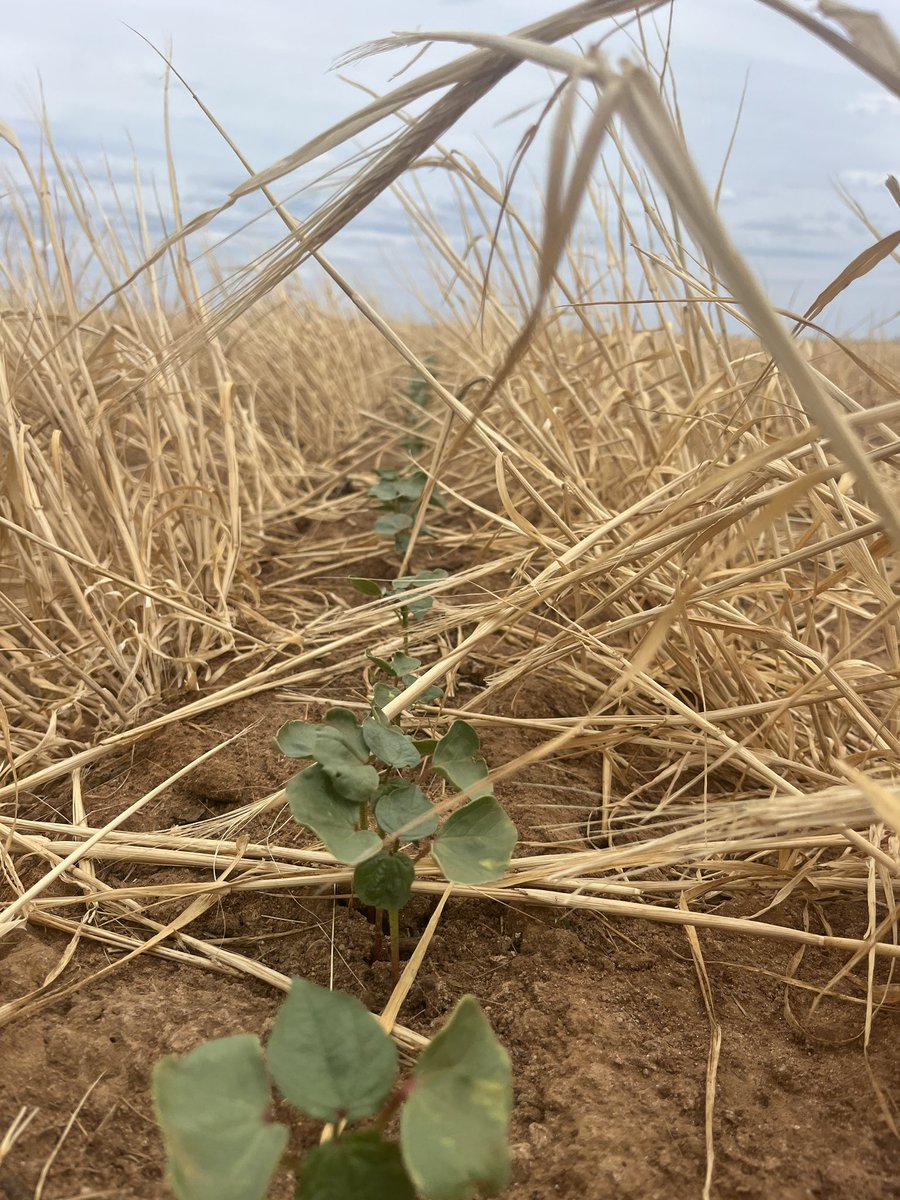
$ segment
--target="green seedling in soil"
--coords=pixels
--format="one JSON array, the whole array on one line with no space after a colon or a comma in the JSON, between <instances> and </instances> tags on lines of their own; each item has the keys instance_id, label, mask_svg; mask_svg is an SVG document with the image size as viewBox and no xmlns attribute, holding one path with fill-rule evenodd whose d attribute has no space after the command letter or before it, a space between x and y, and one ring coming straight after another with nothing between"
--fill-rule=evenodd
<instances>
[{"instance_id":1,"label":"green seedling in soil","mask_svg":"<svg viewBox=\"0 0 900 1200\"><path fill-rule=\"evenodd\" d=\"M443 568L419 571L416 575L397 578L384 587L374 580L358 577L349 577L349 581L355 589L364 595L379 598L388 596L397 597L408 591L421 589L429 584L448 577L448 572ZM394 609L403 632L403 647L405 655L409 653L409 634L411 622L422 619L432 608L434 599L431 595L417 595L405 602L394 605Z\"/></svg>"},{"instance_id":2,"label":"green seedling in soil","mask_svg":"<svg viewBox=\"0 0 900 1200\"><path fill-rule=\"evenodd\" d=\"M265 1052L256 1035L238 1035L209 1041L185 1055L162 1058L153 1071L153 1100L166 1151L169 1182L178 1200L264 1200L276 1171L285 1166L296 1175L295 1200L415 1200L417 1194L433 1200L468 1200L476 1193L496 1195L509 1181L508 1129L512 1105L511 1065L474 996L463 997L446 1025L421 1054L410 1077L398 1083L398 1054L392 1039L358 999L296 977L274 1023ZM301 1158L288 1150L289 1128L265 1119L272 1102L270 1086L272 1080L286 1101L309 1117L331 1126L332 1136ZM387 1130L399 1115L399 1140L390 1140Z\"/></svg>"},{"instance_id":3,"label":"green seedling in soil","mask_svg":"<svg viewBox=\"0 0 900 1200\"><path fill-rule=\"evenodd\" d=\"M405 470L401 468L377 469L378 482L368 489L368 496L377 501L381 514L375 522L374 531L380 536L393 539L397 552L401 555L405 553L409 543L409 531L413 525L428 482L428 475L422 470ZM436 486L432 491L427 505L445 509L447 505ZM431 530L423 525L422 534L430 534Z\"/></svg>"},{"instance_id":4,"label":"green seedling in soil","mask_svg":"<svg viewBox=\"0 0 900 1200\"><path fill-rule=\"evenodd\" d=\"M416 681L417 677L416 673L422 664L421 660L404 652L395 653L389 660L366 651L367 655L374 667L369 671L369 681L373 690L373 707L383 709L388 703ZM426 704L443 696L443 690L436 685L430 685L418 698L412 708L419 704ZM377 679L378 674L384 675L389 682Z\"/></svg>"},{"instance_id":5,"label":"green seedling in soil","mask_svg":"<svg viewBox=\"0 0 900 1200\"><path fill-rule=\"evenodd\" d=\"M426 410L431 396L431 386L424 378L418 377L409 381L406 390L407 399L419 410ZM414 432L423 422L422 416L414 410L408 414L406 423L412 432L400 445L411 455L418 454L425 446L424 441ZM436 361L430 357L425 362L433 377L437 378Z\"/></svg>"},{"instance_id":6,"label":"green seedling in soil","mask_svg":"<svg viewBox=\"0 0 900 1200\"><path fill-rule=\"evenodd\" d=\"M375 909L376 956L380 949L381 911L388 912L393 980L399 978L399 912L410 900L416 861L430 853L449 881L467 885L485 884L505 875L518 836L514 825L493 795L475 729L457 719L441 740L413 740L376 708L360 725L352 711L335 707L327 712L321 725L296 720L283 726L276 738L277 747L288 757L313 761L285 785L293 817L317 836L338 861L354 867L353 890L360 904ZM420 780L427 770L472 797L442 822L420 783L406 777L415 769Z\"/></svg>"}]
</instances>

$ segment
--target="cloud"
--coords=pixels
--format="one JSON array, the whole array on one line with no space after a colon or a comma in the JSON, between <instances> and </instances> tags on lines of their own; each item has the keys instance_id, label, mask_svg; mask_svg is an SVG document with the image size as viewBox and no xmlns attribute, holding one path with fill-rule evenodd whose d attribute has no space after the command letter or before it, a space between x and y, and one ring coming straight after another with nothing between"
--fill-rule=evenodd
<instances>
[{"instance_id":1,"label":"cloud","mask_svg":"<svg viewBox=\"0 0 900 1200\"><path fill-rule=\"evenodd\" d=\"M793 261L800 260L832 260L834 256L833 249L829 247L815 248L808 248L792 247L789 252L789 259ZM753 248L752 254L754 258L776 258L782 261L785 257L786 252L784 247L768 245L761 245Z\"/></svg>"},{"instance_id":2,"label":"cloud","mask_svg":"<svg viewBox=\"0 0 900 1200\"><path fill-rule=\"evenodd\" d=\"M900 97L884 92L865 92L856 96L850 101L847 109L850 113L876 117L900 115Z\"/></svg>"},{"instance_id":3,"label":"cloud","mask_svg":"<svg viewBox=\"0 0 900 1200\"><path fill-rule=\"evenodd\" d=\"M827 238L830 242L847 236L854 226L848 213L828 209L819 211L797 210L784 214L778 213L741 220L735 225L738 230L764 234L777 238L788 238L794 241Z\"/></svg>"},{"instance_id":4,"label":"cloud","mask_svg":"<svg viewBox=\"0 0 900 1200\"><path fill-rule=\"evenodd\" d=\"M839 172L839 179L842 185L848 188L865 189L879 189L883 187L888 174L892 173L890 169L886 168L881 170L867 169L846 169Z\"/></svg>"}]
</instances>

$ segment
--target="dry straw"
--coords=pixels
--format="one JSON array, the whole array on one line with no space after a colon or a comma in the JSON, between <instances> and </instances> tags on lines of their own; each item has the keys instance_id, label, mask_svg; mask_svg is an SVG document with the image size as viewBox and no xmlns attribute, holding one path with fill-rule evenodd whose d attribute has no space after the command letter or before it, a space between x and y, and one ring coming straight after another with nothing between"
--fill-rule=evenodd
<instances>
[{"instance_id":1,"label":"dry straw","mask_svg":"<svg viewBox=\"0 0 900 1200\"><path fill-rule=\"evenodd\" d=\"M48 190L9 129L1 132L21 158L4 266L0 425L5 470L0 498L0 732L8 759L0 780L0 852L8 891L0 937L31 923L70 935L58 976L0 1010L2 1020L18 1019L87 984L72 965L83 940L287 987L284 975L187 930L192 920L226 893L349 886L349 875L325 853L284 839L280 791L196 825L138 833L119 826L202 761L198 756L108 822L91 821L91 768L151 741L162 729L271 692L301 708L343 700L360 705L366 649L398 645L390 602L354 603L342 580L384 549L373 536L364 493L374 465L398 455L407 417L401 386L415 372L433 387L420 464L452 501L439 544L456 565L415 639L430 667L389 709L399 719L432 681L446 687L446 703L423 719L438 730L457 714L515 747L494 767L499 796L512 800L522 786L547 817L502 882L486 890L450 888L426 862L415 885L442 902L383 1019L409 1051L423 1041L395 1021L444 907L471 897L685 925L710 1017L712 1090L720 1032L697 930L760 937L833 951L866 995L866 1022L895 985L900 663L896 599L898 361L892 349L799 339L770 304L735 246L685 147L669 78L646 62L611 68L598 45L614 17L651 39L653 3L593 0L504 37L464 32L395 35L375 50L463 44L463 56L405 82L267 169L249 178L212 212L184 219L172 171L173 234L154 248L142 206L110 217L47 137L45 150L91 270L85 275ZM543 229L530 228L508 187L444 144L456 121L524 61L546 66L556 83L541 120L552 123ZM420 326L395 328L323 256L329 240L391 186L408 213L443 298ZM191 237L250 194L262 193L288 228L283 241L230 277L192 259ZM900 53L877 18L823 3L825 20L773 0L766 2L900 95ZM271 186L344 147L354 174L303 221L278 202ZM820 328L833 298L897 249L897 234L880 236L792 322ZM801 905L831 896L857 902L859 927L839 935L802 927ZM417 180L424 169L441 172L458 203L462 243L440 224ZM315 260L341 294L304 292L284 282L306 260ZM723 890L757 903L759 919L710 912L708 897ZM141 884L146 865L182 868L189 883ZM98 862L130 864L129 886L101 883ZM765 911L793 898L795 925L764 920ZM238 734L242 752L256 753L269 727ZM360 152L357 140L388 120L391 131ZM165 922L151 915L160 902L184 905ZM466 692L463 672L475 666L484 685ZM635 226L633 195L639 193L647 221ZM580 33L586 52L557 45Z\"/></svg>"}]
</instances>

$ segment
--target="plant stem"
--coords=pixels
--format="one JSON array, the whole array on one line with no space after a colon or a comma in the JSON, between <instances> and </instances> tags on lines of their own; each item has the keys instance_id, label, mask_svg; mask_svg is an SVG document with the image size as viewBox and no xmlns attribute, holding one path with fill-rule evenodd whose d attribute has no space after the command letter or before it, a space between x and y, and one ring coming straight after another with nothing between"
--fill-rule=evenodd
<instances>
[{"instance_id":1,"label":"plant stem","mask_svg":"<svg viewBox=\"0 0 900 1200\"><path fill-rule=\"evenodd\" d=\"M382 1134L392 1119L397 1113L403 1104L409 1097L415 1086L415 1080L411 1078L402 1082L392 1093L382 1109L374 1119L374 1127Z\"/></svg>"},{"instance_id":2,"label":"plant stem","mask_svg":"<svg viewBox=\"0 0 900 1200\"><path fill-rule=\"evenodd\" d=\"M383 947L382 910L378 908L374 908L374 915L373 950L373 961L380 961L382 957Z\"/></svg>"},{"instance_id":3,"label":"plant stem","mask_svg":"<svg viewBox=\"0 0 900 1200\"><path fill-rule=\"evenodd\" d=\"M392 982L395 986L399 980L400 970L400 947L399 924L399 910L394 909L388 911L391 947L391 968Z\"/></svg>"},{"instance_id":4,"label":"plant stem","mask_svg":"<svg viewBox=\"0 0 900 1200\"><path fill-rule=\"evenodd\" d=\"M368 803L364 801L359 803L359 809L358 828L362 831L368 829Z\"/></svg>"}]
</instances>

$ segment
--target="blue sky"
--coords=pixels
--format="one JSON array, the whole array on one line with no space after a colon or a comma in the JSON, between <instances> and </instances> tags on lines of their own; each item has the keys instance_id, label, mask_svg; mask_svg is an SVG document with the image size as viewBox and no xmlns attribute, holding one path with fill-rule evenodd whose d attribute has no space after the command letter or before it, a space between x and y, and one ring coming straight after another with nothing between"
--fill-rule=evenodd
<instances>
[{"instance_id":1,"label":"blue sky","mask_svg":"<svg viewBox=\"0 0 900 1200\"><path fill-rule=\"evenodd\" d=\"M109 198L101 180L106 164L127 191L135 147L145 176L165 185L161 64L129 25L163 48L171 44L176 64L256 166L262 168L363 103L364 97L329 69L336 58L354 45L399 29L479 29L505 33L555 10L553 0L298 0L240 0L33 0L6 8L0 55L0 121L10 124L29 149L38 146L35 110L41 85L57 143L65 154L77 156L97 184L101 202ZM882 185L887 172L900 172L900 102L800 29L754 0L675 0L672 55L688 141L707 179L716 181L746 78L747 100L728 174L723 210L731 230L777 302L803 308L872 238L838 195L838 183L853 195L884 234L898 227L900 213ZM385 199L342 236L333 256L356 283L395 312L405 307L406 276L416 280L418 255L395 200ZM552 84L546 72L530 67L518 71L444 140L471 155L496 179L491 157L507 165L535 107L507 121L505 117L548 96ZM241 169L189 99L176 88L172 101L174 144L186 216L218 203L242 177ZM887 261L829 311L831 327L863 333L900 310L896 262ZM410 56L402 53L357 64L345 74L381 91ZM281 226L262 223L227 251L250 256L281 237ZM534 205L545 165L543 147L538 146L519 188L519 202ZM900 32L898 0L866 1L866 8L879 8ZM441 210L451 211L440 177L427 184ZM428 53L427 66L455 53L440 46ZM0 159L14 169L13 153L0 142ZM611 49L629 51L621 37Z\"/></svg>"}]
</instances>

